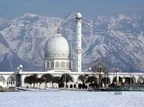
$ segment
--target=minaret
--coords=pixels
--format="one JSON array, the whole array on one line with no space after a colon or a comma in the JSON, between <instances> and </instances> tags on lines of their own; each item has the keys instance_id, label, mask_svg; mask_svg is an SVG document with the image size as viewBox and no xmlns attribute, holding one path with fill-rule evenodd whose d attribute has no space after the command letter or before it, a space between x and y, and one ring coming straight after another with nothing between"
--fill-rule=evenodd
<instances>
[{"instance_id":1,"label":"minaret","mask_svg":"<svg viewBox=\"0 0 144 107\"><path fill-rule=\"evenodd\" d=\"M82 16L80 12L79 11L76 15L76 56L77 54L76 59L76 72L81 72L82 64L82 48L81 47L82 43L81 39L82 41Z\"/></svg>"}]
</instances>

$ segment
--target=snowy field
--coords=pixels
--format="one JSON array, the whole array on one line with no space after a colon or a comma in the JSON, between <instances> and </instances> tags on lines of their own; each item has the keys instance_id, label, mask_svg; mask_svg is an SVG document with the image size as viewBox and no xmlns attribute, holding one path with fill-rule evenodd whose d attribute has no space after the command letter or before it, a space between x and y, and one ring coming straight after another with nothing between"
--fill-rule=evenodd
<instances>
[{"instance_id":1,"label":"snowy field","mask_svg":"<svg viewBox=\"0 0 144 107\"><path fill-rule=\"evenodd\" d=\"M122 92L122 95L114 95L114 92L93 92L67 91L57 91L49 92L51 91L43 92L30 92L26 91L24 92L1 92L0 95L0 107L144 107L144 92Z\"/></svg>"}]
</instances>

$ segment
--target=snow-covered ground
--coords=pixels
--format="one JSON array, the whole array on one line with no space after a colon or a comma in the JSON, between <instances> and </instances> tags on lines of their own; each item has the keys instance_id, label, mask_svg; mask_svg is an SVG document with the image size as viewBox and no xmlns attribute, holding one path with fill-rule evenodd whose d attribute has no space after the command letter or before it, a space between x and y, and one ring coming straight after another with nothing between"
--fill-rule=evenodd
<instances>
[{"instance_id":1,"label":"snow-covered ground","mask_svg":"<svg viewBox=\"0 0 144 107\"><path fill-rule=\"evenodd\" d=\"M0 95L0 107L144 107L144 92L122 92L122 95L114 95L114 92L91 92L73 91L54 91L32 92L24 91L26 92L1 92Z\"/></svg>"}]
</instances>

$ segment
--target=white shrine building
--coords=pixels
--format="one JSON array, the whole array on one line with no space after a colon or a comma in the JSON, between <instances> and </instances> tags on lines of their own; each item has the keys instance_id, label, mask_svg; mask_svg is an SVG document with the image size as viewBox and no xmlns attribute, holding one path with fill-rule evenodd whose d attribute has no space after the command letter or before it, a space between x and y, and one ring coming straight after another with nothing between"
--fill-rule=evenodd
<instances>
[{"instance_id":1,"label":"white shrine building","mask_svg":"<svg viewBox=\"0 0 144 107\"><path fill-rule=\"evenodd\" d=\"M18 72L0 72L0 86L5 87L25 87L28 85L24 83L24 81L25 77L33 74L37 74L38 76L39 77L44 74L49 73L53 75L54 76L60 76L65 73L67 73L73 77L73 82L70 84L77 84L81 82L81 81L78 80L79 75L83 75L87 74L89 75L93 75L93 72L82 72L82 45L82 16L80 12L79 11L76 15L76 36L77 44L75 50L77 55L76 58L76 71L72 71L73 69L73 61L71 57L71 54L69 44L67 40L60 34L59 29L58 29L57 33L53 36L46 42L45 49L45 61L44 66L45 70L44 71L34 72L24 71L22 65L20 65L17 71ZM131 77L133 78L135 83L140 80L143 80L144 74L144 73L131 73L131 76L130 73L123 72L119 72L118 74L117 72L117 76L123 78L123 80L124 82L126 77ZM108 76L108 79L109 77L111 83L116 75L115 72L110 72ZM103 76L103 73L102 74Z\"/></svg>"}]
</instances>

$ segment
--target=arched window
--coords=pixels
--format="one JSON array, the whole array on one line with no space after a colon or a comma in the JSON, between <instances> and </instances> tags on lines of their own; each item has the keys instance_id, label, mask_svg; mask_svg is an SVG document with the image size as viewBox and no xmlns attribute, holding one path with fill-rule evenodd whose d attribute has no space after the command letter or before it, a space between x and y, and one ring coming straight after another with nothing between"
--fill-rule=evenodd
<instances>
[{"instance_id":1,"label":"arched window","mask_svg":"<svg viewBox=\"0 0 144 107\"><path fill-rule=\"evenodd\" d=\"M4 82L5 80L6 79L2 76L0 76L0 82Z\"/></svg>"},{"instance_id":2,"label":"arched window","mask_svg":"<svg viewBox=\"0 0 144 107\"><path fill-rule=\"evenodd\" d=\"M49 68L49 62L47 62L47 67L45 68Z\"/></svg>"},{"instance_id":3,"label":"arched window","mask_svg":"<svg viewBox=\"0 0 144 107\"><path fill-rule=\"evenodd\" d=\"M66 68L69 68L69 62L66 63Z\"/></svg>"},{"instance_id":4,"label":"arched window","mask_svg":"<svg viewBox=\"0 0 144 107\"><path fill-rule=\"evenodd\" d=\"M49 62L49 68L51 68L51 62Z\"/></svg>"},{"instance_id":5,"label":"arched window","mask_svg":"<svg viewBox=\"0 0 144 107\"><path fill-rule=\"evenodd\" d=\"M69 62L69 67L71 70L71 62Z\"/></svg>"},{"instance_id":6,"label":"arched window","mask_svg":"<svg viewBox=\"0 0 144 107\"><path fill-rule=\"evenodd\" d=\"M60 63L58 62L55 63L56 68L59 68L60 67Z\"/></svg>"},{"instance_id":7,"label":"arched window","mask_svg":"<svg viewBox=\"0 0 144 107\"><path fill-rule=\"evenodd\" d=\"M54 62L51 62L51 68L54 68Z\"/></svg>"},{"instance_id":8,"label":"arched window","mask_svg":"<svg viewBox=\"0 0 144 107\"><path fill-rule=\"evenodd\" d=\"M11 75L9 78L8 76L7 82L13 82L14 80L14 79Z\"/></svg>"},{"instance_id":9,"label":"arched window","mask_svg":"<svg viewBox=\"0 0 144 107\"><path fill-rule=\"evenodd\" d=\"M12 85L13 83L14 85L14 79L11 75L9 78L8 76L7 83Z\"/></svg>"},{"instance_id":10,"label":"arched window","mask_svg":"<svg viewBox=\"0 0 144 107\"><path fill-rule=\"evenodd\" d=\"M2 76L0 76L0 82L3 82L4 85L5 82L5 78Z\"/></svg>"},{"instance_id":11,"label":"arched window","mask_svg":"<svg viewBox=\"0 0 144 107\"><path fill-rule=\"evenodd\" d=\"M65 62L61 62L61 68L65 68Z\"/></svg>"},{"instance_id":12,"label":"arched window","mask_svg":"<svg viewBox=\"0 0 144 107\"><path fill-rule=\"evenodd\" d=\"M143 82L144 84L144 80L143 76L139 76L138 80L137 81L137 82L142 84Z\"/></svg>"}]
</instances>

